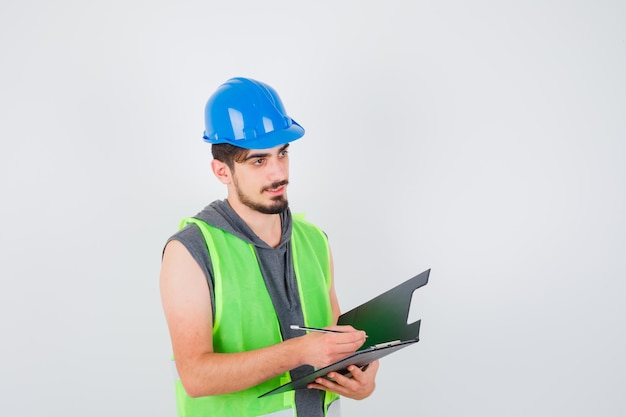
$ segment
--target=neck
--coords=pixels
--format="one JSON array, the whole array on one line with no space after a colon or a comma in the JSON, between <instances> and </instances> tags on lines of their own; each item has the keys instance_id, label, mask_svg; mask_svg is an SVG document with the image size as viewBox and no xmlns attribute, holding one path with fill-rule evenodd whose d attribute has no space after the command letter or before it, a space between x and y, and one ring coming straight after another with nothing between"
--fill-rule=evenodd
<instances>
[{"instance_id":1,"label":"neck","mask_svg":"<svg viewBox=\"0 0 626 417\"><path fill-rule=\"evenodd\" d=\"M270 246L274 248L278 246L282 237L282 226L280 214L265 214L252 209L235 199L228 198L227 200L233 209L242 219L258 237Z\"/></svg>"}]
</instances>

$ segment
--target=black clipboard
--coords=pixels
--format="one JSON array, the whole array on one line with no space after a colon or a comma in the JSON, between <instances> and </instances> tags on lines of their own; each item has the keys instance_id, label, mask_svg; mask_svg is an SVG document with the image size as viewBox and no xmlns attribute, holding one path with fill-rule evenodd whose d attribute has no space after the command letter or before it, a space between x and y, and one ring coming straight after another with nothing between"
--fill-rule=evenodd
<instances>
[{"instance_id":1,"label":"black clipboard","mask_svg":"<svg viewBox=\"0 0 626 417\"><path fill-rule=\"evenodd\" d=\"M368 336L364 345L355 353L330 365L316 370L298 379L280 386L263 394L258 398L297 389L302 389L319 377L325 377L328 373L333 371L349 376L347 368L350 364L363 368L373 361L383 357L418 342L421 319L411 323L407 323L413 292L417 289L427 284L430 272L428 269L365 303L341 315L338 320L338 325L351 325L357 329L365 331Z\"/></svg>"}]
</instances>

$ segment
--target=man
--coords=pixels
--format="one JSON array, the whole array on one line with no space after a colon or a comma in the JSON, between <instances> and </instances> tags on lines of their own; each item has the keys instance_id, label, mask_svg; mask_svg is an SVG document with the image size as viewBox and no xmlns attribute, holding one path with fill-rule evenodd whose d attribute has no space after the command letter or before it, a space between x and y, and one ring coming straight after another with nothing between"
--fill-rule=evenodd
<instances>
[{"instance_id":1,"label":"man","mask_svg":"<svg viewBox=\"0 0 626 417\"><path fill-rule=\"evenodd\" d=\"M333 372L327 378L319 378L306 389L258 398L261 394L353 353L364 343L366 334L349 326L335 326L340 311L333 284L332 257L325 234L315 226L290 213L286 192L289 175L289 144L304 135L304 129L288 116L276 91L266 83L244 78L234 78L221 85L208 101L205 110L205 141L212 143L212 172L227 188L227 199L215 201L194 217L184 220L180 230L169 239L164 249L160 281L162 302L171 338L178 379L176 383L178 415L187 417L206 416L292 416L305 417L338 415L339 394L357 400L372 394L378 363L374 362L364 371L354 366L349 368L352 379ZM333 333L306 332L290 329L293 324L341 330Z\"/></svg>"}]
</instances>

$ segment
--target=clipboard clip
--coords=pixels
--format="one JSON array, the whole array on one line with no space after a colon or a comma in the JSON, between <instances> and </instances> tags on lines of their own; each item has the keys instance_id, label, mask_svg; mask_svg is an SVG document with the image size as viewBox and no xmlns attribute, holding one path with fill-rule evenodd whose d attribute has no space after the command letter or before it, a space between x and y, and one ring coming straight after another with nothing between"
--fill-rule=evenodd
<instances>
[{"instance_id":1,"label":"clipboard clip","mask_svg":"<svg viewBox=\"0 0 626 417\"><path fill-rule=\"evenodd\" d=\"M395 341L391 341L373 345L370 348L374 350L377 349L383 348L396 345L401 343L401 340L393 340Z\"/></svg>"}]
</instances>

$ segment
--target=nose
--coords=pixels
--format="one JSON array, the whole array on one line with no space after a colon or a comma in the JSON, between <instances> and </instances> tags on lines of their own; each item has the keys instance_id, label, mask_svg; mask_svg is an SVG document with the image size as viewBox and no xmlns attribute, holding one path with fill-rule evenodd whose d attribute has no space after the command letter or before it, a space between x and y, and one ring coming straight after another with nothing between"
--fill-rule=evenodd
<instances>
[{"instance_id":1,"label":"nose","mask_svg":"<svg viewBox=\"0 0 626 417\"><path fill-rule=\"evenodd\" d=\"M288 178L288 160L280 158L271 158L269 174L272 181L277 181L283 180Z\"/></svg>"}]
</instances>

